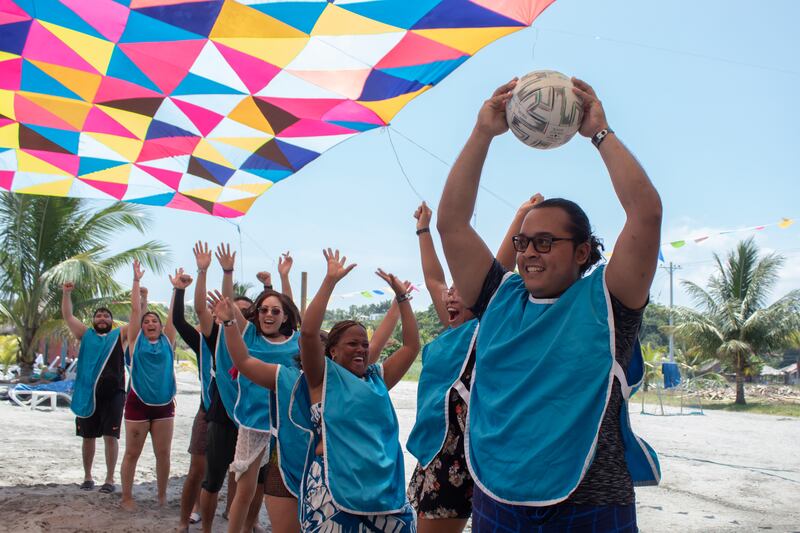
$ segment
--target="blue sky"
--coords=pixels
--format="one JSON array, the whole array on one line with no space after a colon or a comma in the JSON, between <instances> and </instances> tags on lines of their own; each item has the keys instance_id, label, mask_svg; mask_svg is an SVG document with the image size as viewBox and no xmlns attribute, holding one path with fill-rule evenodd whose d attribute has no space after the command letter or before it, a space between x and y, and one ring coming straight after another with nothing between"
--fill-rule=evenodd
<instances>
[{"instance_id":1,"label":"blue sky","mask_svg":"<svg viewBox=\"0 0 800 533\"><path fill-rule=\"evenodd\" d=\"M410 183L429 204L437 205L449 167L436 158L453 162L468 136L481 103L498 86L514 76L540 69L555 69L590 82L603 102L610 125L641 161L661 195L664 206L663 241L699 237L725 230L779 222L782 217L794 217L795 225L712 237L702 243L664 251L666 260L683 266L676 274L676 303L688 303L677 282L683 278L703 283L713 269L712 253L727 250L740 239L754 234L762 249L781 252L788 259L775 295L800 287L800 137L796 87L800 79L800 41L795 22L800 19L800 3L789 0L755 3L742 1L662 2L556 0L531 27L489 45L434 88L416 99L400 112L389 128L367 132L330 150L295 175L277 184L257 201L246 216L236 221L242 229L242 242L232 223L202 215L161 208L147 208L153 224L147 238L158 238L173 248L171 266L195 270L191 247L195 240L230 241L238 251L237 277L254 282L257 270L272 270L277 280L276 259L281 251L291 250L296 262L291 278L299 298L300 270L309 272L310 295L314 293L325 270L322 247L339 247L359 265L338 287L339 295L383 286L373 273L378 266L415 282L422 279L413 214L420 201L404 178L390 143L390 136ZM504 200L482 191L477 205L477 229L491 248L496 249L518 205L535 192L572 199L584 207L598 235L611 247L625 220L601 160L587 139L578 136L562 148L546 151L529 149L509 133L495 140L485 167L482 184ZM147 274L144 281L154 301L167 301L171 288L165 275ZM653 284L654 301L668 302L668 275L661 269ZM119 236L115 250L145 239L134 233ZM362 297L335 298L331 305L344 306L372 301ZM428 294L417 294L414 307L428 306ZM209 276L210 285L220 282L219 268ZM116 277L127 286L130 277L127 270ZM404 135L434 154L435 158L405 139Z\"/></svg>"}]
</instances>

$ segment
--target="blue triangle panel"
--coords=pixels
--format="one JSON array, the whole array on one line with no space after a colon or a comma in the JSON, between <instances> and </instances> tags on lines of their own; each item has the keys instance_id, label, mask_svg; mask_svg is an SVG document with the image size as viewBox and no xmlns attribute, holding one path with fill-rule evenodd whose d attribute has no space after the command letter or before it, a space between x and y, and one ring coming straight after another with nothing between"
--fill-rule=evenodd
<instances>
[{"instance_id":1,"label":"blue triangle panel","mask_svg":"<svg viewBox=\"0 0 800 533\"><path fill-rule=\"evenodd\" d=\"M134 9L138 12L168 24L202 36L207 37L212 29L223 4L223 0L214 0L197 2Z\"/></svg>"},{"instance_id":2,"label":"blue triangle panel","mask_svg":"<svg viewBox=\"0 0 800 533\"><path fill-rule=\"evenodd\" d=\"M186 76L171 94L172 96L206 94L243 94L242 92L204 77L199 76L193 73L189 72Z\"/></svg>"},{"instance_id":3,"label":"blue triangle panel","mask_svg":"<svg viewBox=\"0 0 800 533\"><path fill-rule=\"evenodd\" d=\"M25 125L47 139L74 154L78 153L80 138L80 133L71 131L30 124Z\"/></svg>"},{"instance_id":4,"label":"blue triangle panel","mask_svg":"<svg viewBox=\"0 0 800 533\"><path fill-rule=\"evenodd\" d=\"M353 130L360 131L367 131L381 126L369 123L346 121L325 121L331 124L336 125Z\"/></svg>"},{"instance_id":5,"label":"blue triangle panel","mask_svg":"<svg viewBox=\"0 0 800 533\"><path fill-rule=\"evenodd\" d=\"M136 199L126 200L128 201L145 205L158 206L165 206L169 204L174 197L175 193L162 193L164 194L155 195Z\"/></svg>"},{"instance_id":6,"label":"blue triangle panel","mask_svg":"<svg viewBox=\"0 0 800 533\"><path fill-rule=\"evenodd\" d=\"M200 158L194 157L197 162L211 174L220 185L224 185L235 172L235 170Z\"/></svg>"},{"instance_id":7,"label":"blue triangle panel","mask_svg":"<svg viewBox=\"0 0 800 533\"><path fill-rule=\"evenodd\" d=\"M118 161L89 157L80 157L80 164L78 174L80 176L85 176L92 173L127 164L127 163Z\"/></svg>"},{"instance_id":8,"label":"blue triangle panel","mask_svg":"<svg viewBox=\"0 0 800 533\"><path fill-rule=\"evenodd\" d=\"M121 49L115 46L107 71L107 75L116 78L131 82L143 87L154 91L160 93L161 89L150 80L124 53Z\"/></svg>"},{"instance_id":9,"label":"blue triangle panel","mask_svg":"<svg viewBox=\"0 0 800 533\"><path fill-rule=\"evenodd\" d=\"M27 37L32 21L25 21L0 25L0 51L14 54L21 55L26 43Z\"/></svg>"},{"instance_id":10,"label":"blue triangle panel","mask_svg":"<svg viewBox=\"0 0 800 533\"><path fill-rule=\"evenodd\" d=\"M22 63L22 75L20 88L24 91L46 94L77 100L83 100L80 96L73 92L58 81L25 59Z\"/></svg>"},{"instance_id":11,"label":"blue triangle panel","mask_svg":"<svg viewBox=\"0 0 800 533\"><path fill-rule=\"evenodd\" d=\"M33 13L29 10L28 13L34 15L37 19L64 27L105 40L106 38L74 12L68 8L58 0L35 0L35 7Z\"/></svg>"},{"instance_id":12,"label":"blue triangle panel","mask_svg":"<svg viewBox=\"0 0 800 533\"><path fill-rule=\"evenodd\" d=\"M436 7L442 0L385 0L377 2L361 2L341 5L340 7L368 18L393 26L406 29L411 28L432 9Z\"/></svg>"},{"instance_id":13,"label":"blue triangle panel","mask_svg":"<svg viewBox=\"0 0 800 533\"><path fill-rule=\"evenodd\" d=\"M292 167L296 172L307 164L315 159L320 155L316 152L292 145L275 138L276 142L281 151L292 165Z\"/></svg>"},{"instance_id":14,"label":"blue triangle panel","mask_svg":"<svg viewBox=\"0 0 800 533\"><path fill-rule=\"evenodd\" d=\"M294 171L288 170L274 169L256 168L247 169L247 172L254 174L265 179L269 180L274 183L286 178L292 175Z\"/></svg>"},{"instance_id":15,"label":"blue triangle panel","mask_svg":"<svg viewBox=\"0 0 800 533\"><path fill-rule=\"evenodd\" d=\"M468 55L463 57L451 60L438 61L426 64L403 67L381 69L381 71L392 76L418 82L424 85L434 85L438 83L464 62L468 59Z\"/></svg>"},{"instance_id":16,"label":"blue triangle panel","mask_svg":"<svg viewBox=\"0 0 800 533\"><path fill-rule=\"evenodd\" d=\"M153 119L149 126L145 140L149 140L161 138L174 137L195 137L195 134L173 125L159 120Z\"/></svg>"},{"instance_id":17,"label":"blue triangle panel","mask_svg":"<svg viewBox=\"0 0 800 533\"><path fill-rule=\"evenodd\" d=\"M524 23L504 16L466 0L442 0L439 4L415 24L413 29L460 28L505 27L524 27Z\"/></svg>"},{"instance_id":18,"label":"blue triangle panel","mask_svg":"<svg viewBox=\"0 0 800 533\"><path fill-rule=\"evenodd\" d=\"M272 3L250 6L305 33L310 34L319 17L327 6L328 1L315 1L297 2L287 1L289 2Z\"/></svg>"},{"instance_id":19,"label":"blue triangle panel","mask_svg":"<svg viewBox=\"0 0 800 533\"><path fill-rule=\"evenodd\" d=\"M364 101L376 101L391 98L419 90L426 85L418 82L392 76L381 71L373 69L366 81L361 95L357 100Z\"/></svg>"},{"instance_id":20,"label":"blue triangle panel","mask_svg":"<svg viewBox=\"0 0 800 533\"><path fill-rule=\"evenodd\" d=\"M164 42L186 40L195 40L204 38L205 36L185 30L133 10L131 10L126 24L125 30L119 41L121 43L154 42Z\"/></svg>"}]
</instances>

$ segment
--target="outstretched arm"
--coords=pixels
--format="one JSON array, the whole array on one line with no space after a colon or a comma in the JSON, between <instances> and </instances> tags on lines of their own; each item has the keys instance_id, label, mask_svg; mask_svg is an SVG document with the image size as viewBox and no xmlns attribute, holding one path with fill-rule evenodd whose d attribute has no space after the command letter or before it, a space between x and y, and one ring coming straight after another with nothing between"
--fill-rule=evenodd
<instances>
[{"instance_id":1,"label":"outstretched arm","mask_svg":"<svg viewBox=\"0 0 800 533\"><path fill-rule=\"evenodd\" d=\"M378 359L383 349L391 336L400 317L399 307L396 300L394 300L381 322L375 330L370 340L368 358L368 364L374 364ZM410 283L406 282L407 291Z\"/></svg>"},{"instance_id":2,"label":"outstretched arm","mask_svg":"<svg viewBox=\"0 0 800 533\"><path fill-rule=\"evenodd\" d=\"M207 337L210 336L213 325L213 318L206 305L206 299L207 271L211 263L211 252L208 247L207 243L198 241L193 248L194 255L196 259L197 271L197 281L194 293L194 306L199 322L202 334Z\"/></svg>"},{"instance_id":3,"label":"outstretched arm","mask_svg":"<svg viewBox=\"0 0 800 533\"><path fill-rule=\"evenodd\" d=\"M130 319L127 331L128 339L128 344L131 348L131 355L133 355L133 348L141 328L142 311L141 304L140 281L144 273L138 260L133 260L133 281L131 291L131 312Z\"/></svg>"},{"instance_id":4,"label":"outstretched arm","mask_svg":"<svg viewBox=\"0 0 800 533\"><path fill-rule=\"evenodd\" d=\"M175 343L176 334L177 332L173 320L174 307L175 303L176 291L173 289L167 316L167 320L163 330L168 339L170 344L174 347Z\"/></svg>"},{"instance_id":5,"label":"outstretched arm","mask_svg":"<svg viewBox=\"0 0 800 533\"><path fill-rule=\"evenodd\" d=\"M640 308L646 304L657 266L662 214L662 204L658 193L640 164L614 133L610 133L600 142L599 151L609 173L614 189L626 215L626 221L614 247L614 253L609 261L606 272L606 280L609 291L625 306L634 309ZM581 135L591 138L608 126L602 105L593 89L584 81L573 78L574 91L584 102L584 118L579 131Z\"/></svg>"},{"instance_id":6,"label":"outstretched arm","mask_svg":"<svg viewBox=\"0 0 800 533\"><path fill-rule=\"evenodd\" d=\"M222 294L227 297L234 299L234 293L233 276L236 252L231 253L230 244L220 244L217 249L216 256L223 270ZM244 331L247 321L237 306L234 306L234 313L240 332Z\"/></svg>"},{"instance_id":7,"label":"outstretched arm","mask_svg":"<svg viewBox=\"0 0 800 533\"><path fill-rule=\"evenodd\" d=\"M322 252L327 262L327 272L320 288L306 310L301 328L300 347L302 367L309 387L313 389L319 387L323 381L325 365L325 354L319 337L325 311L336 284L354 268L356 264L346 265L346 257L340 257L339 249L334 252L330 248Z\"/></svg>"},{"instance_id":8,"label":"outstretched arm","mask_svg":"<svg viewBox=\"0 0 800 533\"><path fill-rule=\"evenodd\" d=\"M170 281L174 287L172 303L170 309L170 318L175 330L190 347L196 351L199 346L200 333L186 321L184 301L186 288L192 283L192 277L184 273L182 269L178 269L175 276L169 276Z\"/></svg>"},{"instance_id":9,"label":"outstretched arm","mask_svg":"<svg viewBox=\"0 0 800 533\"><path fill-rule=\"evenodd\" d=\"M233 362L239 372L258 385L274 390L276 386L277 365L264 362L250 356L248 350L234 319L234 308L236 307L228 297L218 298L214 297L209 300L214 307L215 313L224 323L226 346Z\"/></svg>"},{"instance_id":10,"label":"outstretched arm","mask_svg":"<svg viewBox=\"0 0 800 533\"><path fill-rule=\"evenodd\" d=\"M293 259L291 256L289 250L278 258L278 271L280 275L281 285L281 292L292 301L294 301L292 287L289 278L289 274L293 265Z\"/></svg>"},{"instance_id":11,"label":"outstretched arm","mask_svg":"<svg viewBox=\"0 0 800 533\"><path fill-rule=\"evenodd\" d=\"M447 288L445 273L436 252L430 227L432 212L424 201L415 212L413 217L417 220L416 227L420 250L424 281L441 324L447 326L449 317L443 295Z\"/></svg>"},{"instance_id":12,"label":"outstretched arm","mask_svg":"<svg viewBox=\"0 0 800 533\"><path fill-rule=\"evenodd\" d=\"M516 251L513 245L512 237L520 233L520 228L525 217L530 210L544 199L540 193L537 193L522 204L516 213L501 243L496 256L497 261L508 271L512 271L515 269L516 257Z\"/></svg>"},{"instance_id":13,"label":"outstretched arm","mask_svg":"<svg viewBox=\"0 0 800 533\"><path fill-rule=\"evenodd\" d=\"M420 350L420 341L416 319L410 304L410 299L405 285L392 274L388 274L379 269L377 274L389 284L395 292L400 311L402 327L402 346L383 363L383 377L388 389L392 388L401 380L415 360Z\"/></svg>"},{"instance_id":14,"label":"outstretched arm","mask_svg":"<svg viewBox=\"0 0 800 533\"><path fill-rule=\"evenodd\" d=\"M484 103L479 113L477 122L464 148L450 171L439 205L437 227L440 234L445 254L455 285L468 307L476 302L485 278L494 259L490 250L469 223L474 209L481 173L492 139L508 130L505 113L505 107L516 83L516 78L496 90L492 97Z\"/></svg>"},{"instance_id":15,"label":"outstretched arm","mask_svg":"<svg viewBox=\"0 0 800 533\"><path fill-rule=\"evenodd\" d=\"M74 283L70 282L65 282L62 287L62 303L61 305L62 317L71 333L80 341L88 328L88 327L79 320L73 315L73 310L71 298L71 294L74 288Z\"/></svg>"}]
</instances>

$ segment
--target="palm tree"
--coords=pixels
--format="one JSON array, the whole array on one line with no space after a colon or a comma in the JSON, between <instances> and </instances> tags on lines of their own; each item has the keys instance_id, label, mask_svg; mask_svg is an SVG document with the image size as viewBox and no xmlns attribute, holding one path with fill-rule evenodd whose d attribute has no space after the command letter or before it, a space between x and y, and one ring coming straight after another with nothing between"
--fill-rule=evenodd
<instances>
[{"instance_id":1,"label":"palm tree","mask_svg":"<svg viewBox=\"0 0 800 533\"><path fill-rule=\"evenodd\" d=\"M767 307L766 302L784 261L783 257L772 253L759 258L759 249L752 238L741 242L723 259L714 253L718 271L709 278L707 290L692 282L684 281L683 285L696 304L698 310L678 308L675 332L691 346L697 347L703 354L715 357L728 367L734 370L736 378L736 404L745 404L744 381L745 372L760 362L759 355L782 349L787 346L791 333L797 329L800 310L800 290L794 290Z\"/></svg>"},{"instance_id":2,"label":"palm tree","mask_svg":"<svg viewBox=\"0 0 800 533\"><path fill-rule=\"evenodd\" d=\"M135 258L154 271L161 271L168 254L168 246L158 241L150 241L115 254L108 254L107 247L125 231L133 229L143 234L149 225L143 209L132 204L116 203L99 210L92 210L86 200L0 193L0 319L11 326L19 341L19 360L23 375L29 375L35 358L35 345L41 337L55 328L60 317L60 285L67 280L77 281L78 286L73 294L76 315L121 293L123 288L112 278L116 271L129 265Z\"/></svg>"}]
</instances>

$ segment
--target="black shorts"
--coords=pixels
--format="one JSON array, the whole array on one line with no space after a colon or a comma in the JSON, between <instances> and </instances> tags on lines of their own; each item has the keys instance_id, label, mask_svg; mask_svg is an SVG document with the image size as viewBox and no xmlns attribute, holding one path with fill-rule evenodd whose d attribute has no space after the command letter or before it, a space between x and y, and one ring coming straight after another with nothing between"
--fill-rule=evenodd
<instances>
[{"instance_id":1,"label":"black shorts","mask_svg":"<svg viewBox=\"0 0 800 533\"><path fill-rule=\"evenodd\" d=\"M205 476L201 487L208 492L215 493L220 491L224 483L230 465L234 458L238 434L238 429L232 424L223 424L209 420L207 430L206 465Z\"/></svg>"},{"instance_id":2,"label":"black shorts","mask_svg":"<svg viewBox=\"0 0 800 533\"><path fill-rule=\"evenodd\" d=\"M268 465L264 464L266 465L261 466L259 469L257 480L257 484L262 485L263 485L266 479L267 473L267 469Z\"/></svg>"},{"instance_id":3,"label":"black shorts","mask_svg":"<svg viewBox=\"0 0 800 533\"><path fill-rule=\"evenodd\" d=\"M96 397L95 411L91 416L86 418L76 417L76 435L85 438L98 438L104 436L110 436L118 439L120 436L120 431L125 401L125 390L117 390L109 396L100 396Z\"/></svg>"}]
</instances>

